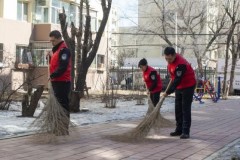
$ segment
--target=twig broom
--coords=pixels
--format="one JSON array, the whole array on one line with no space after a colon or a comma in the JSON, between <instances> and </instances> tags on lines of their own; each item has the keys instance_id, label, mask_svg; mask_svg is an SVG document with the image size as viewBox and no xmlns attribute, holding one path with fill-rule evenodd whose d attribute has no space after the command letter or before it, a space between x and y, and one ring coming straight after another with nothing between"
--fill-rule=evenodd
<instances>
[{"instance_id":1,"label":"twig broom","mask_svg":"<svg viewBox=\"0 0 240 160\"><path fill-rule=\"evenodd\" d=\"M54 94L54 93L51 82L50 81L48 85L49 87L49 94L46 105L45 106L39 115L32 123L30 126L30 127L35 128L37 128L37 132L40 136L40 134L44 134L44 139L50 141L55 136L60 136L69 135L69 129L68 131L70 121L70 117L68 112L64 109L58 101ZM73 123L70 124L73 125Z\"/></svg>"},{"instance_id":2,"label":"twig broom","mask_svg":"<svg viewBox=\"0 0 240 160\"><path fill-rule=\"evenodd\" d=\"M140 124L131 131L122 135L123 136L111 136L111 138L115 138L113 139L124 141L139 140L147 136L150 131L151 128L155 128L171 126L174 124L172 122L164 118L160 113L160 109L165 99L165 97L161 97L160 101L158 103L155 108L154 107L152 113L150 110L152 109L149 109L152 106L149 106L148 110L149 113L147 113L143 120L142 120ZM166 92L169 88L171 84L171 79L165 91ZM151 101L151 99L149 105L153 105Z\"/></svg>"},{"instance_id":3,"label":"twig broom","mask_svg":"<svg viewBox=\"0 0 240 160\"><path fill-rule=\"evenodd\" d=\"M70 119L69 118L67 115L67 111L63 108L56 98L53 92L52 86L53 85L49 84L49 96L46 104L42 111L36 119L35 119L31 125L32 127L36 127L39 128L38 133L46 133L52 135L60 136L61 135L68 135L68 127Z\"/></svg>"}]
</instances>

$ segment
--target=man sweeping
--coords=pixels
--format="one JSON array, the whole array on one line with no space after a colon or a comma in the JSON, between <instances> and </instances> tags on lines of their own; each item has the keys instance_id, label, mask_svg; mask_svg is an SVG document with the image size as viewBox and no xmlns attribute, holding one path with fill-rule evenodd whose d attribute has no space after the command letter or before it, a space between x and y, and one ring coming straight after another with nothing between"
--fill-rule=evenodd
<instances>
[{"instance_id":1,"label":"man sweeping","mask_svg":"<svg viewBox=\"0 0 240 160\"><path fill-rule=\"evenodd\" d=\"M150 94L150 98L154 106L155 107L159 101L160 97L160 93L162 89L162 82L161 78L159 74L155 69L150 66L148 66L147 60L144 58L139 61L138 66L142 71L143 73L143 78L145 82L147 89Z\"/></svg>"},{"instance_id":2,"label":"man sweeping","mask_svg":"<svg viewBox=\"0 0 240 160\"><path fill-rule=\"evenodd\" d=\"M189 62L180 55L181 54L176 53L174 48L170 47L166 47L164 51L165 58L168 63L168 71L170 72L172 83L170 87L167 92L163 94L164 97L168 97L167 96L175 91L175 112L176 124L176 128L174 132L170 133L170 136L180 136L180 139L188 139L190 134L191 120L191 106L193 98L194 91L196 83L195 75L194 71Z\"/></svg>"},{"instance_id":3,"label":"man sweeping","mask_svg":"<svg viewBox=\"0 0 240 160\"><path fill-rule=\"evenodd\" d=\"M147 114L141 122L134 128L131 131L120 136L116 136L117 139L128 140L128 141L133 140L140 140L146 137L152 128L158 129L162 127L164 127L171 126L172 122L168 120L163 117L160 112L160 109L164 101L165 97L162 97L160 101L160 93L162 89L162 81L160 77L160 76L155 69L149 66L148 65L147 60L144 58L139 61L138 66L141 69L143 73L143 78L145 82L147 89L150 94L150 96L149 101L153 101L149 105L148 111ZM167 89L169 88L168 86Z\"/></svg>"},{"instance_id":4,"label":"man sweeping","mask_svg":"<svg viewBox=\"0 0 240 160\"><path fill-rule=\"evenodd\" d=\"M68 119L70 118L69 99L68 97L69 95L71 84L71 56L70 51L67 47L65 43L62 39L62 36L60 32L56 30L50 32L49 36L50 38L50 42L53 44L52 53L49 53L50 59L50 78L54 94L58 101L65 110L66 116L67 114ZM66 130L68 131L69 121L64 124ZM70 133L67 132L65 133L61 133L66 135Z\"/></svg>"}]
</instances>

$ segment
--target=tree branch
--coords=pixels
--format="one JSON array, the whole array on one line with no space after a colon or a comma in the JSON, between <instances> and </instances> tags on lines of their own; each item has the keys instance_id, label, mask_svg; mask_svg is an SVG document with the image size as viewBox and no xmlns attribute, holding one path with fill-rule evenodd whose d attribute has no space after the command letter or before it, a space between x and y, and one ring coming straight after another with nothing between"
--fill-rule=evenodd
<instances>
[{"instance_id":1,"label":"tree branch","mask_svg":"<svg viewBox=\"0 0 240 160\"><path fill-rule=\"evenodd\" d=\"M96 36L92 49L89 53L89 55L86 61L87 66L88 68L91 64L96 55L97 51L98 50L101 38L108 20L109 14L111 8L112 2L112 0L107 0L108 2L108 7L106 7L106 3L105 0L102 0L102 5L104 10L103 11L103 18L97 33Z\"/></svg>"}]
</instances>

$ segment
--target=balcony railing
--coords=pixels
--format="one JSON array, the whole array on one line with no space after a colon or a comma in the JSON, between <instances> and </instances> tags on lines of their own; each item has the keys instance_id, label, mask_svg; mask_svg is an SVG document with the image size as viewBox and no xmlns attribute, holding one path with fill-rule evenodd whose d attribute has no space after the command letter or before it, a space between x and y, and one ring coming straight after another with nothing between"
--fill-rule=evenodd
<instances>
[{"instance_id":1,"label":"balcony railing","mask_svg":"<svg viewBox=\"0 0 240 160\"><path fill-rule=\"evenodd\" d=\"M33 64L21 63L17 63L15 66L16 69L21 70L26 70L33 69L34 65Z\"/></svg>"}]
</instances>

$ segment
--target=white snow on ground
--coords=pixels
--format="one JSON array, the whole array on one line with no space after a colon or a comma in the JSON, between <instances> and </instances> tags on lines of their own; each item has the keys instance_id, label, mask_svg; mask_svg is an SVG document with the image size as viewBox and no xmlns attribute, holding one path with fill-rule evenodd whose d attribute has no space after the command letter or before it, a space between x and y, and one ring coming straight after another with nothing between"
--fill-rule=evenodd
<instances>
[{"instance_id":1,"label":"white snow on ground","mask_svg":"<svg viewBox=\"0 0 240 160\"><path fill-rule=\"evenodd\" d=\"M74 113L71 114L71 121L78 125L84 125L98 123L102 123L117 120L127 120L141 118L146 114L148 106L147 104L143 105L136 105L136 100L126 101L122 99L117 101L117 107L112 109L106 108L104 103L101 103L101 99L81 99L81 108L88 108L89 110L88 112ZM29 118L17 117L21 115L21 102L13 102L10 107L9 111L0 111L0 138L30 133L34 130L28 127L35 118ZM166 98L162 107L161 112L174 112L174 99L175 98L171 97ZM204 99L205 104L201 104L197 101L193 101L193 107L196 108L200 107L204 107L213 102L209 100ZM41 101L34 115L37 116L41 111L44 105ZM230 97L230 99L240 99L240 97ZM147 100L144 101L147 103Z\"/></svg>"}]
</instances>

